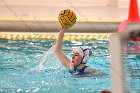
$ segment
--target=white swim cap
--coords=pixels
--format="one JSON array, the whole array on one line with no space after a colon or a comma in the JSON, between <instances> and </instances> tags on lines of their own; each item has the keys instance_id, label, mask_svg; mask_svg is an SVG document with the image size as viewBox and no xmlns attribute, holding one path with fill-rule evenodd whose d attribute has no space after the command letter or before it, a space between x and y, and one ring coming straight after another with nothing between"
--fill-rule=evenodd
<instances>
[{"instance_id":1,"label":"white swim cap","mask_svg":"<svg viewBox=\"0 0 140 93\"><path fill-rule=\"evenodd\" d=\"M90 56L92 53L91 49L87 48L83 48L79 47L75 49L74 48L74 52L78 52L83 59L82 59L81 63L86 64L90 57Z\"/></svg>"}]
</instances>

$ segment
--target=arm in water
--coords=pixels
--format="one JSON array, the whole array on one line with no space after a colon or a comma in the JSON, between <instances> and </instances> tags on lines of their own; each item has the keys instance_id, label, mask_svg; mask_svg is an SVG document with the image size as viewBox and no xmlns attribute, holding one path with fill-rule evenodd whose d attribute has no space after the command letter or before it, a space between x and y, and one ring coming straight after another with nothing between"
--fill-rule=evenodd
<instances>
[{"instance_id":1,"label":"arm in water","mask_svg":"<svg viewBox=\"0 0 140 93\"><path fill-rule=\"evenodd\" d=\"M70 68L70 62L71 62L64 53L63 54L62 47L63 41L64 33L66 29L62 27L60 30L60 32L59 32L57 40L56 39L55 49L54 49L56 54L60 61L66 68Z\"/></svg>"}]
</instances>

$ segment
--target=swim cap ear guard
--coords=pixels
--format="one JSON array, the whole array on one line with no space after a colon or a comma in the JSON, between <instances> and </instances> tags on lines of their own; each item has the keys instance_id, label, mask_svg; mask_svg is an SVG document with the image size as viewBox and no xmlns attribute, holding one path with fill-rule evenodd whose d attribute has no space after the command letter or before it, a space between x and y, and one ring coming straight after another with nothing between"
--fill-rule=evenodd
<instances>
[{"instance_id":1,"label":"swim cap ear guard","mask_svg":"<svg viewBox=\"0 0 140 93\"><path fill-rule=\"evenodd\" d=\"M92 53L92 50L88 48L84 48L86 49L80 47L83 51L84 55L81 63L86 64L90 57Z\"/></svg>"},{"instance_id":2,"label":"swim cap ear guard","mask_svg":"<svg viewBox=\"0 0 140 93\"><path fill-rule=\"evenodd\" d=\"M86 64L90 57L92 53L92 50L88 48L85 48L79 47L75 49L74 48L73 52L77 52L81 55L82 59L80 64L76 66L79 66L81 64Z\"/></svg>"}]
</instances>

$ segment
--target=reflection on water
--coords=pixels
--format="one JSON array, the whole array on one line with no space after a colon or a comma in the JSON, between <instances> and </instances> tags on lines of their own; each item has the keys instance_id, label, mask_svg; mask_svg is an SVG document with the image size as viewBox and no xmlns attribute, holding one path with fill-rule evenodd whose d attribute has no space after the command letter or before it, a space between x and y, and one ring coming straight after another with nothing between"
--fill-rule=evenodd
<instances>
[{"instance_id":1,"label":"reflection on water","mask_svg":"<svg viewBox=\"0 0 140 93\"><path fill-rule=\"evenodd\" d=\"M140 88L140 83L139 85L140 79L140 73L139 75L140 69L140 42L137 42L131 41L126 44L128 45L123 47L124 49L123 53L125 54L123 54L124 60L124 70L125 68L124 72L125 76L124 74L125 78L125 84L127 91L134 93L139 93L140 91L139 86Z\"/></svg>"}]
</instances>

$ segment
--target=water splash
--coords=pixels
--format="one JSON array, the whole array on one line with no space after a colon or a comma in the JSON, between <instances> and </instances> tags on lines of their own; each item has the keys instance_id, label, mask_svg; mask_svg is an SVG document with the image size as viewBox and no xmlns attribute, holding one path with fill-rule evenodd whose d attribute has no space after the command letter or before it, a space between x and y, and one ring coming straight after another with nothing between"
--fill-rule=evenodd
<instances>
[{"instance_id":1,"label":"water splash","mask_svg":"<svg viewBox=\"0 0 140 93\"><path fill-rule=\"evenodd\" d=\"M40 60L39 66L38 64L35 68L31 68L29 71L29 72L40 71L47 69L45 67L45 65L46 61L53 57L54 53L54 46L52 46L45 54L45 55L41 61Z\"/></svg>"}]
</instances>

